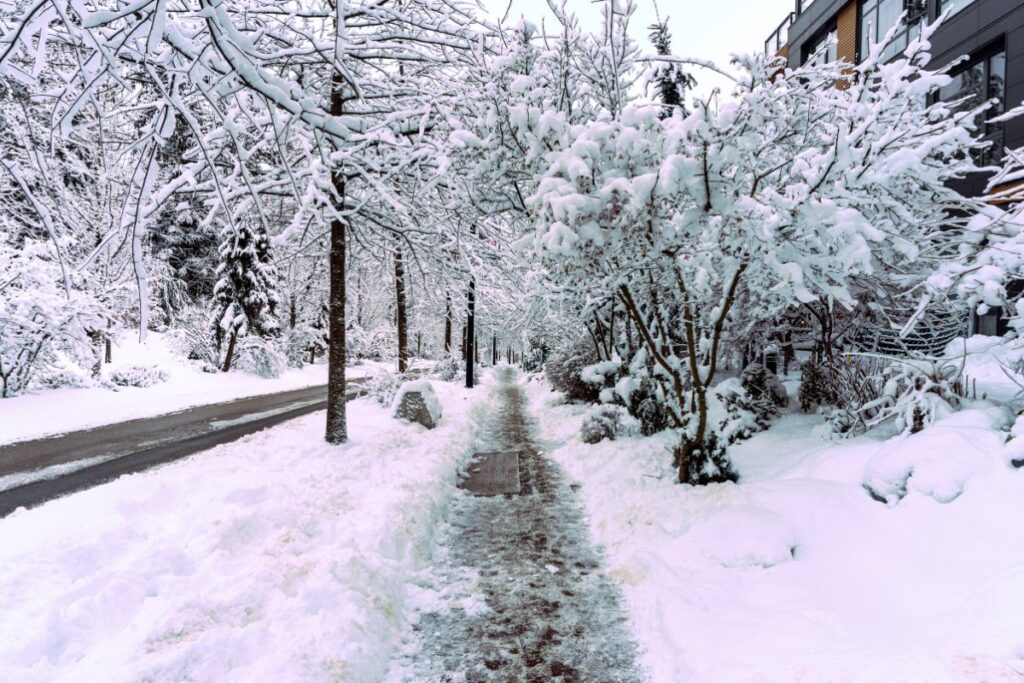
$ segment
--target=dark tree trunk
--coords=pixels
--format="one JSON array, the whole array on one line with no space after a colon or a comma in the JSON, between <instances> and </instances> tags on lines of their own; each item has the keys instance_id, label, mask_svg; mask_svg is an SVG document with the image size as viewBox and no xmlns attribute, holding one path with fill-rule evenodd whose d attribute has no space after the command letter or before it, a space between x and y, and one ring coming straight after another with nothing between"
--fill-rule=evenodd
<instances>
[{"instance_id":1,"label":"dark tree trunk","mask_svg":"<svg viewBox=\"0 0 1024 683\"><path fill-rule=\"evenodd\" d=\"M474 388L474 362L475 354L474 350L475 342L475 279L471 279L468 292L467 301L467 318L465 340L466 338L466 388Z\"/></svg>"},{"instance_id":2,"label":"dark tree trunk","mask_svg":"<svg viewBox=\"0 0 1024 683\"><path fill-rule=\"evenodd\" d=\"M398 342L398 373L405 373L408 368L408 345L406 299L404 264L400 243L396 248L394 257L395 269L396 315L396 322Z\"/></svg>"},{"instance_id":3,"label":"dark tree trunk","mask_svg":"<svg viewBox=\"0 0 1024 683\"><path fill-rule=\"evenodd\" d=\"M325 438L328 443L339 444L347 441L346 400L346 340L345 317L346 285L346 225L340 214L344 207L346 192L345 177L341 169L333 168L331 174L332 184L336 195L334 199L337 215L332 218L330 233L329 348L328 352L328 390ZM341 79L336 73L332 78L331 114L338 117L344 112Z\"/></svg>"},{"instance_id":4,"label":"dark tree trunk","mask_svg":"<svg viewBox=\"0 0 1024 683\"><path fill-rule=\"evenodd\" d=\"M452 345L452 327L451 304L451 298L449 293L446 293L445 300L445 316L444 339L444 350L447 355L451 355Z\"/></svg>"},{"instance_id":5,"label":"dark tree trunk","mask_svg":"<svg viewBox=\"0 0 1024 683\"><path fill-rule=\"evenodd\" d=\"M237 338L237 330L232 330L227 349L222 369L223 372L229 372L231 367Z\"/></svg>"},{"instance_id":6,"label":"dark tree trunk","mask_svg":"<svg viewBox=\"0 0 1024 683\"><path fill-rule=\"evenodd\" d=\"M492 365L498 365L498 352L496 338L496 333L492 337Z\"/></svg>"}]
</instances>

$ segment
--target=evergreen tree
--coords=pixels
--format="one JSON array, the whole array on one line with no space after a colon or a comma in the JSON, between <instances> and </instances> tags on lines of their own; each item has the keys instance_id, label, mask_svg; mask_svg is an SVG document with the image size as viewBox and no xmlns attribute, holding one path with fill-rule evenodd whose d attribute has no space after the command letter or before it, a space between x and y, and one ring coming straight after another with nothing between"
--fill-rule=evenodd
<instances>
[{"instance_id":1,"label":"evergreen tree","mask_svg":"<svg viewBox=\"0 0 1024 683\"><path fill-rule=\"evenodd\" d=\"M677 108L685 115L685 92L697 84L691 75L683 71L679 65L668 62L662 62L657 67L653 78L659 98L664 105L663 118L670 117ZM649 36L657 55L663 57L671 57L671 37L666 20L654 24L649 27Z\"/></svg>"},{"instance_id":2,"label":"evergreen tree","mask_svg":"<svg viewBox=\"0 0 1024 683\"><path fill-rule=\"evenodd\" d=\"M236 228L229 226L223 232L219 249L218 280L214 288L214 307L211 324L215 345L219 352L226 340L228 345L222 368L226 373L230 368L237 338L251 333L263 337L277 336L279 329L276 312L279 301L276 289L277 271L271 260L269 240L264 232L243 224Z\"/></svg>"}]
</instances>

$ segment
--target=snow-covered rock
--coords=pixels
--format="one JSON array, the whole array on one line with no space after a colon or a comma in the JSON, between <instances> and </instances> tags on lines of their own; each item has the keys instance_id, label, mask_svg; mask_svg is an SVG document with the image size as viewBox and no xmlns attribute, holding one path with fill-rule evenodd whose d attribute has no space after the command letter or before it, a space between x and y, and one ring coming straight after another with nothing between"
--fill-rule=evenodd
<instances>
[{"instance_id":1,"label":"snow-covered rock","mask_svg":"<svg viewBox=\"0 0 1024 683\"><path fill-rule=\"evenodd\" d=\"M442 418L442 408L432 385L428 380L417 380L407 382L400 387L393 402L393 414L398 419L419 424L428 429L434 429Z\"/></svg>"}]
</instances>

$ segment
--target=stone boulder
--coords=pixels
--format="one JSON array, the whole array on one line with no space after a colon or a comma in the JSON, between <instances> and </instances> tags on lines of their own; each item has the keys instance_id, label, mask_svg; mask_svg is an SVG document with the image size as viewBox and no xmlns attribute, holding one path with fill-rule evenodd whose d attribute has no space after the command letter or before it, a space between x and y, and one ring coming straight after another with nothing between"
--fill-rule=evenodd
<instances>
[{"instance_id":1,"label":"stone boulder","mask_svg":"<svg viewBox=\"0 0 1024 683\"><path fill-rule=\"evenodd\" d=\"M433 429L440 422L442 415L441 405L430 382L426 380L417 380L405 383L399 388L392 405L393 414L396 419L419 424L428 429Z\"/></svg>"}]
</instances>

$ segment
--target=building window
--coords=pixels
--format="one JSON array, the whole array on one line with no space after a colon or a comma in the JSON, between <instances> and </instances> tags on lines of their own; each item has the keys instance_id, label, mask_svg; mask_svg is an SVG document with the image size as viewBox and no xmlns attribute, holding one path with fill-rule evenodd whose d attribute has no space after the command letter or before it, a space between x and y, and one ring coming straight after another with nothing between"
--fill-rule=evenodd
<instances>
[{"instance_id":1,"label":"building window","mask_svg":"<svg viewBox=\"0 0 1024 683\"><path fill-rule=\"evenodd\" d=\"M979 106L988 100L995 100L993 108L979 115L975 121L978 133L982 135L984 140L992 143L990 147L977 155L977 162L981 165L997 164L1003 158L1003 123L989 123L988 120L1003 113L1005 109L1006 55L1005 49L974 61L952 75L952 81L946 86L940 89L938 96L941 101L963 100L962 104L958 105L958 110L969 110Z\"/></svg>"},{"instance_id":2,"label":"building window","mask_svg":"<svg viewBox=\"0 0 1024 683\"><path fill-rule=\"evenodd\" d=\"M880 42L899 21L904 12L905 0L862 0L860 4L860 58L865 58L869 53L870 46ZM903 52L911 40L919 36L921 27L921 14L916 13L908 14L893 41L882 54L882 61L887 61Z\"/></svg>"},{"instance_id":3,"label":"building window","mask_svg":"<svg viewBox=\"0 0 1024 683\"><path fill-rule=\"evenodd\" d=\"M838 57L837 52L837 31L833 25L830 29L804 44L804 51L802 57L802 63L807 64L822 64L836 61ZM814 58L819 50L823 51L815 60ZM827 47L824 46L828 43Z\"/></svg>"},{"instance_id":4,"label":"building window","mask_svg":"<svg viewBox=\"0 0 1024 683\"><path fill-rule=\"evenodd\" d=\"M940 16L947 10L951 9L951 16L956 14L966 7L974 2L976 0L938 0L938 15Z\"/></svg>"}]
</instances>

